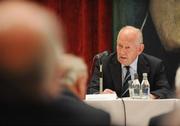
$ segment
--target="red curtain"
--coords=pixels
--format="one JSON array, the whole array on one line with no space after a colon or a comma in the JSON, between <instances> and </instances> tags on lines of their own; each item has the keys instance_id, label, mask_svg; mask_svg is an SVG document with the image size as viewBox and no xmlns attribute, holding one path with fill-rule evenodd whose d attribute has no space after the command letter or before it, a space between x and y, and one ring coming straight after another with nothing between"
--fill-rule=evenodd
<instances>
[{"instance_id":1,"label":"red curtain","mask_svg":"<svg viewBox=\"0 0 180 126\"><path fill-rule=\"evenodd\" d=\"M90 68L92 61L94 55L102 51L106 50L110 51L112 48L112 1L110 0L40 0L41 3L50 8L54 10L61 18L64 24L66 33L67 33L67 51L71 53L75 54L83 58L89 67Z\"/></svg>"}]
</instances>

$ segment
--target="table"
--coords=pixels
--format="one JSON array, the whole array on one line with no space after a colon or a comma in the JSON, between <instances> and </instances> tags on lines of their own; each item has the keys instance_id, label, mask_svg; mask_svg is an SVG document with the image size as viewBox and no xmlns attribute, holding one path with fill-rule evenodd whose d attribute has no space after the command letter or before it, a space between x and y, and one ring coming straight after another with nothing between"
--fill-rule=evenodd
<instances>
[{"instance_id":1,"label":"table","mask_svg":"<svg viewBox=\"0 0 180 126\"><path fill-rule=\"evenodd\" d=\"M126 121L126 125L131 126L147 126L151 117L161 114L166 113L174 109L175 105L180 103L180 100L176 99L159 99L153 100L139 99L135 99L123 98L124 104L125 102ZM121 98L116 100L89 100L91 101L86 100L85 102L90 105L94 107L99 108L111 114L111 121L112 125L125 125L125 116L123 103Z\"/></svg>"}]
</instances>

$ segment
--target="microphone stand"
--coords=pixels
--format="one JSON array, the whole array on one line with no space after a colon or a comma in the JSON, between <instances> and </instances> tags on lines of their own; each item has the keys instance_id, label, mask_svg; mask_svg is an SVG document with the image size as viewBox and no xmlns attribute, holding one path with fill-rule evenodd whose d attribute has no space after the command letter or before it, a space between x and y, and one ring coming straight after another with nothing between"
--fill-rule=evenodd
<instances>
[{"instance_id":1,"label":"microphone stand","mask_svg":"<svg viewBox=\"0 0 180 126\"><path fill-rule=\"evenodd\" d=\"M103 91L103 75L102 68L103 66L100 58L102 57L99 55L97 55L93 57L93 63L91 63L94 64L95 60L100 60L98 61L97 61L99 65L99 93L101 94ZM91 67L91 73L92 75L93 65Z\"/></svg>"},{"instance_id":2,"label":"microphone stand","mask_svg":"<svg viewBox=\"0 0 180 126\"><path fill-rule=\"evenodd\" d=\"M99 65L100 76L99 79L99 93L101 94L103 91L103 77L102 66L103 66L101 62L99 61L100 64ZM99 60L100 60L100 59L99 58Z\"/></svg>"},{"instance_id":3,"label":"microphone stand","mask_svg":"<svg viewBox=\"0 0 180 126\"><path fill-rule=\"evenodd\" d=\"M101 94L103 92L103 71L102 72L103 64L101 60L101 58L104 55L104 56L108 56L109 54L108 54L108 51L104 51L104 52L100 53L93 58L93 63L94 63L94 61L97 58L97 60L100 60L98 62L99 63L99 93ZM91 69L92 69L92 68ZM92 70L91 70L92 71Z\"/></svg>"}]
</instances>

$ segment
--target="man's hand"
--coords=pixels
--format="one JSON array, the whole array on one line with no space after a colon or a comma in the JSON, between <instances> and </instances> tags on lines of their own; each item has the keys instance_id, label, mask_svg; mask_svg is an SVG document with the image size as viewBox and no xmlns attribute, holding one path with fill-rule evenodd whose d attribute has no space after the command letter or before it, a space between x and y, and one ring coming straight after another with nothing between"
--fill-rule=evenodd
<instances>
[{"instance_id":1,"label":"man's hand","mask_svg":"<svg viewBox=\"0 0 180 126\"><path fill-rule=\"evenodd\" d=\"M153 94L151 94L149 95L150 99L158 99L159 97Z\"/></svg>"},{"instance_id":2,"label":"man's hand","mask_svg":"<svg viewBox=\"0 0 180 126\"><path fill-rule=\"evenodd\" d=\"M104 94L115 94L115 91L114 91L110 89L106 89L101 93Z\"/></svg>"}]
</instances>

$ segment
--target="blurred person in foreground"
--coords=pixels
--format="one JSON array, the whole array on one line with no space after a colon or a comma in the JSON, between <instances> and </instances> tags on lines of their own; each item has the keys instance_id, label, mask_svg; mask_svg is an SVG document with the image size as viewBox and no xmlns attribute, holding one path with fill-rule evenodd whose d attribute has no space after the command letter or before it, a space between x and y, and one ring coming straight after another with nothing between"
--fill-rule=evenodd
<instances>
[{"instance_id":1,"label":"blurred person in foreground","mask_svg":"<svg viewBox=\"0 0 180 126\"><path fill-rule=\"evenodd\" d=\"M65 93L67 95L73 95L68 92L70 91L77 97L82 100L86 99L85 98L86 90L87 81L88 77L87 67L84 61L80 58L71 54L66 54L62 56L61 55L61 59L59 65L61 73L64 73L60 76L62 76L62 79L60 79L60 82L63 87L66 90L62 93Z\"/></svg>"},{"instance_id":2,"label":"blurred person in foreground","mask_svg":"<svg viewBox=\"0 0 180 126\"><path fill-rule=\"evenodd\" d=\"M28 1L5 1L0 3L0 102L1 100L0 109L0 125L17 125L21 124L26 125L36 124L47 125L53 125L51 124L62 125L64 124L69 125L109 125L110 121L109 115L103 111L91 107L81 101L74 98L59 95L60 93L61 87L59 83L59 71L57 71L57 66L59 62L59 59L63 53L63 36L62 27L59 23L55 15L44 8Z\"/></svg>"},{"instance_id":3,"label":"blurred person in foreground","mask_svg":"<svg viewBox=\"0 0 180 126\"><path fill-rule=\"evenodd\" d=\"M103 62L103 66L102 70L103 74L103 86L104 90L103 93L108 94L115 93L120 97L129 97L128 84L128 80L133 80L134 78L134 73L138 73L140 82L142 81L142 76L143 72L148 74L148 78L150 85L150 95L149 97L153 99L162 98L167 98L172 97L172 92L166 76L166 70L162 60L159 59L153 56L143 53L144 47L143 40L143 36L141 30L132 26L124 26L119 32L117 39L116 52L110 54ZM98 68L97 65L92 76L88 90L89 93L95 93L99 91L99 75Z\"/></svg>"},{"instance_id":4,"label":"blurred person in foreground","mask_svg":"<svg viewBox=\"0 0 180 126\"><path fill-rule=\"evenodd\" d=\"M177 103L174 110L168 113L157 116L152 118L149 123L149 126L180 126L180 119L179 121L180 113L180 104L179 102L175 102ZM176 93L176 98L180 99L180 67L177 69L175 81Z\"/></svg>"}]
</instances>

